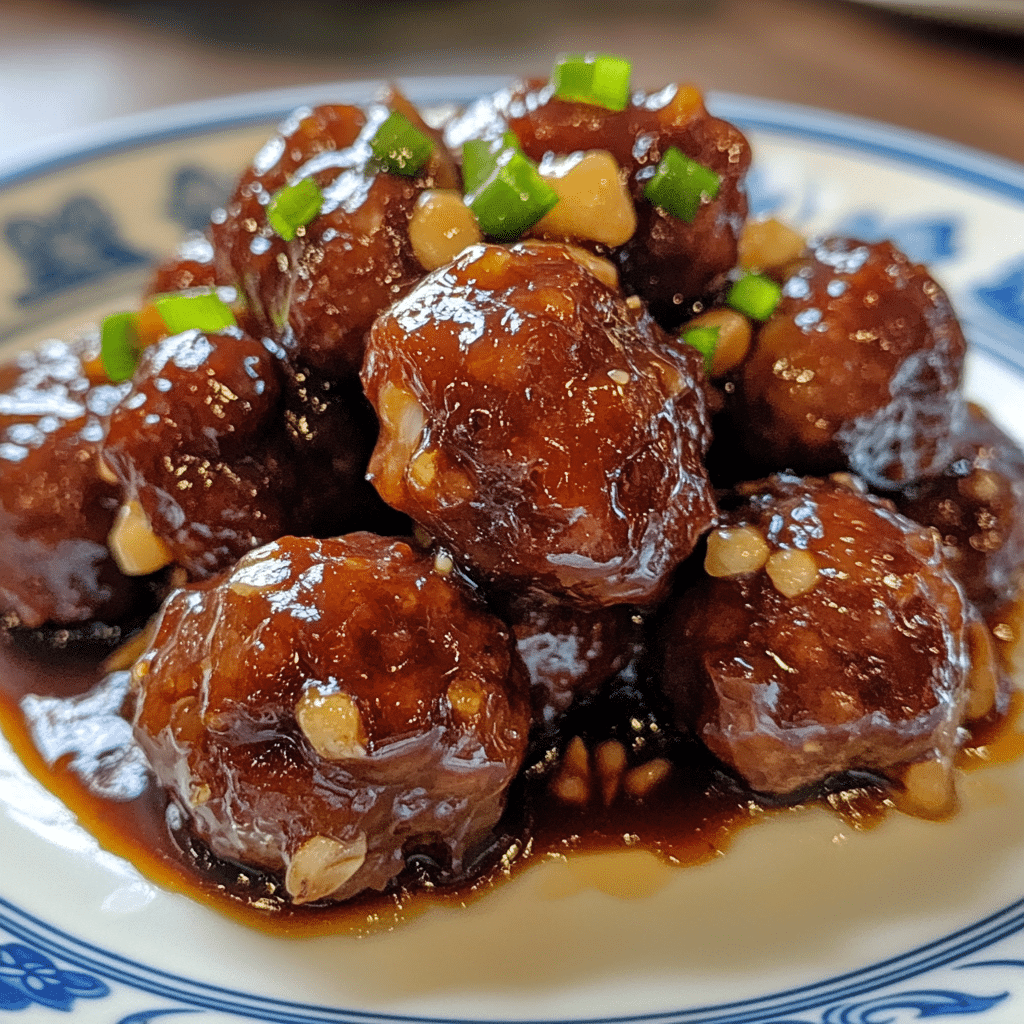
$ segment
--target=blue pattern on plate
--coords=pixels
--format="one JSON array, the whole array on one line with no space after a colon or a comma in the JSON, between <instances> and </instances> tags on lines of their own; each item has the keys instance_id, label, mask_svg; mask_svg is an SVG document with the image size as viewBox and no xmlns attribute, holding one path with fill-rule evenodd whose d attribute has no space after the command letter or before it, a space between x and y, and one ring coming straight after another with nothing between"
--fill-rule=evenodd
<instances>
[{"instance_id":1,"label":"blue pattern on plate","mask_svg":"<svg viewBox=\"0 0 1024 1024\"><path fill-rule=\"evenodd\" d=\"M960 226L951 216L918 217L903 219L887 219L873 211L863 211L846 217L836 226L836 233L868 242L890 240L913 261L935 265L958 257L961 248L959 240Z\"/></svg>"},{"instance_id":2,"label":"blue pattern on plate","mask_svg":"<svg viewBox=\"0 0 1024 1024\"><path fill-rule=\"evenodd\" d=\"M1001 268L995 280L990 283L977 286L973 292L973 298L988 311L1006 321L1024 333L1024 260Z\"/></svg>"},{"instance_id":3,"label":"blue pattern on plate","mask_svg":"<svg viewBox=\"0 0 1024 1024\"><path fill-rule=\"evenodd\" d=\"M988 997L975 996L948 990L920 990L901 993L856 1003L846 1003L826 1009L819 1018L772 1020L769 1024L894 1024L898 1020L920 1020L944 1017L982 1014L1005 1001L1009 993Z\"/></svg>"},{"instance_id":4,"label":"blue pattern on plate","mask_svg":"<svg viewBox=\"0 0 1024 1024\"><path fill-rule=\"evenodd\" d=\"M70 1011L77 998L100 998L110 995L111 990L102 980L81 972L61 970L50 958L33 948L19 943L0 944L0 1010L22 1010L33 1004L46 1006L57 1010Z\"/></svg>"},{"instance_id":5,"label":"blue pattern on plate","mask_svg":"<svg viewBox=\"0 0 1024 1024\"><path fill-rule=\"evenodd\" d=\"M51 215L12 218L3 225L5 239L23 263L31 287L16 298L17 305L27 306L73 287L100 279L115 273L149 264L152 257L122 241L117 223L94 196L78 195L69 199Z\"/></svg>"},{"instance_id":6,"label":"blue pattern on plate","mask_svg":"<svg viewBox=\"0 0 1024 1024\"><path fill-rule=\"evenodd\" d=\"M180 167L172 176L170 195L167 210L170 219L178 223L188 232L203 231L208 227L211 211L225 203L231 194L234 179L202 167L191 165Z\"/></svg>"}]
</instances>

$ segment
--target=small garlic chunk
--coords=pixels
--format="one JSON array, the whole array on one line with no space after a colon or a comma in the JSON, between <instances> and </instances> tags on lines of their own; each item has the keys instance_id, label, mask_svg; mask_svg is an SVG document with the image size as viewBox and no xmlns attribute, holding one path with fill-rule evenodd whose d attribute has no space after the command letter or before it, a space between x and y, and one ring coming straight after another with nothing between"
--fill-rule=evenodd
<instances>
[{"instance_id":1,"label":"small garlic chunk","mask_svg":"<svg viewBox=\"0 0 1024 1024\"><path fill-rule=\"evenodd\" d=\"M671 764L666 758L655 758L628 771L623 780L623 788L628 795L641 800L665 780L671 772Z\"/></svg>"},{"instance_id":2,"label":"small garlic chunk","mask_svg":"<svg viewBox=\"0 0 1024 1024\"><path fill-rule=\"evenodd\" d=\"M708 537L704 567L709 576L719 578L728 578L758 571L764 565L769 555L769 548L761 531L752 526L722 527L713 531Z\"/></svg>"},{"instance_id":3,"label":"small garlic chunk","mask_svg":"<svg viewBox=\"0 0 1024 1024\"><path fill-rule=\"evenodd\" d=\"M472 677L459 676L448 685L446 693L448 700L456 717L464 721L471 722L478 716L484 705L486 696L483 686L478 680Z\"/></svg>"},{"instance_id":4,"label":"small garlic chunk","mask_svg":"<svg viewBox=\"0 0 1024 1024\"><path fill-rule=\"evenodd\" d=\"M425 270L430 271L450 263L468 246L481 242L483 237L472 210L464 202L459 191L437 190L426 190L419 197L408 226L409 236L414 254Z\"/></svg>"},{"instance_id":5,"label":"small garlic chunk","mask_svg":"<svg viewBox=\"0 0 1024 1024\"><path fill-rule=\"evenodd\" d=\"M999 686L999 671L993 638L984 622L976 620L968 624L967 632L970 655L969 692L965 714L966 721L973 721L984 717L994 708Z\"/></svg>"},{"instance_id":6,"label":"small garlic chunk","mask_svg":"<svg viewBox=\"0 0 1024 1024\"><path fill-rule=\"evenodd\" d=\"M811 552L799 549L782 549L771 554L765 564L765 569L776 590L790 599L809 592L816 587L819 579L819 571L817 563Z\"/></svg>"},{"instance_id":7,"label":"small garlic chunk","mask_svg":"<svg viewBox=\"0 0 1024 1024\"><path fill-rule=\"evenodd\" d=\"M285 876L285 887L295 904L303 904L330 897L348 883L365 862L367 847L366 835L359 833L354 840L346 842L323 835L315 835L304 843L290 859Z\"/></svg>"},{"instance_id":8,"label":"small garlic chunk","mask_svg":"<svg viewBox=\"0 0 1024 1024\"><path fill-rule=\"evenodd\" d=\"M627 752L622 743L616 740L607 740L598 745L594 754L595 767L600 783L602 799L606 806L610 805L614 800L618 792L627 764Z\"/></svg>"},{"instance_id":9,"label":"small garlic chunk","mask_svg":"<svg viewBox=\"0 0 1024 1024\"><path fill-rule=\"evenodd\" d=\"M934 759L915 763L906 767L902 775L903 790L895 795L894 800L898 809L905 813L918 817L933 819L944 817L952 812L956 803L956 793L952 766L943 760Z\"/></svg>"},{"instance_id":10,"label":"small garlic chunk","mask_svg":"<svg viewBox=\"0 0 1024 1024\"><path fill-rule=\"evenodd\" d=\"M746 358L750 350L754 330L749 319L734 309L713 309L696 317L685 324L683 330L710 327L717 328L719 332L710 370L710 377L715 378L723 376L739 366Z\"/></svg>"},{"instance_id":11,"label":"small garlic chunk","mask_svg":"<svg viewBox=\"0 0 1024 1024\"><path fill-rule=\"evenodd\" d=\"M560 201L530 230L533 234L561 236L589 240L612 246L622 245L634 235L637 223L634 206L616 160L609 151L591 150L579 158L574 157L560 164L543 161L539 173L558 196Z\"/></svg>"},{"instance_id":12,"label":"small garlic chunk","mask_svg":"<svg viewBox=\"0 0 1024 1024\"><path fill-rule=\"evenodd\" d=\"M568 745L562 757L558 772L551 782L551 792L562 802L581 806L589 803L591 792L591 775L588 751L584 742L580 736L575 736Z\"/></svg>"},{"instance_id":13,"label":"small garlic chunk","mask_svg":"<svg viewBox=\"0 0 1024 1024\"><path fill-rule=\"evenodd\" d=\"M172 555L165 542L155 534L148 516L137 499L124 502L120 508L108 536L108 547L120 571L129 576L147 575L160 569L171 563Z\"/></svg>"},{"instance_id":14,"label":"small garlic chunk","mask_svg":"<svg viewBox=\"0 0 1024 1024\"><path fill-rule=\"evenodd\" d=\"M805 239L795 230L773 218L762 220L748 221L741 232L738 244L738 261L741 268L764 270L779 269L799 257L806 246Z\"/></svg>"},{"instance_id":15,"label":"small garlic chunk","mask_svg":"<svg viewBox=\"0 0 1024 1024\"><path fill-rule=\"evenodd\" d=\"M296 706L295 715L300 728L317 754L325 759L334 760L365 757L367 738L359 709L350 695L342 692L323 694L312 685L303 694Z\"/></svg>"}]
</instances>

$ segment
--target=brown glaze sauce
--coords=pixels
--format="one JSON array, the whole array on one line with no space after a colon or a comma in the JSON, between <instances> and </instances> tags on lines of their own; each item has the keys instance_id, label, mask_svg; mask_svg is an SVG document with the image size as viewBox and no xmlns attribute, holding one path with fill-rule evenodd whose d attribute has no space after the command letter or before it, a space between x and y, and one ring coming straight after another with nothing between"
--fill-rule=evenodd
<instances>
[{"instance_id":1,"label":"brown glaze sauce","mask_svg":"<svg viewBox=\"0 0 1024 1024\"><path fill-rule=\"evenodd\" d=\"M96 795L69 766L70 755L49 765L36 747L20 704L27 694L67 698L86 693L103 677L102 662L67 652L28 650L5 633L0 642L0 727L25 767L66 805L103 848L127 860L159 887L189 896L246 925L276 936L308 936L336 933L361 934L391 929L418 916L431 906L463 907L518 876L526 866L544 857L642 849L675 866L693 866L723 855L739 831L766 816L793 813L803 805L772 806L732 783L694 744L678 739L663 752L672 764L667 778L641 799L618 797L606 806L597 792L585 805L571 807L553 794L558 767L569 755L554 744L538 743L509 802L512 807L498 827L494 845L480 858L484 867L473 881L454 882L431 875L430 864L409 867L392 892L363 895L342 904L291 906L272 877L212 857L204 847L167 827L165 795L152 782L138 798L119 802ZM981 724L957 763L964 770L1013 760L1024 754L1024 734L1018 721L1024 698L1015 693L1008 715ZM895 806L876 779L845 779L845 788L808 797L831 807L851 828L866 829L880 824ZM589 747L609 723L588 721L585 709L577 724ZM634 714L632 728L641 728Z\"/></svg>"}]
</instances>

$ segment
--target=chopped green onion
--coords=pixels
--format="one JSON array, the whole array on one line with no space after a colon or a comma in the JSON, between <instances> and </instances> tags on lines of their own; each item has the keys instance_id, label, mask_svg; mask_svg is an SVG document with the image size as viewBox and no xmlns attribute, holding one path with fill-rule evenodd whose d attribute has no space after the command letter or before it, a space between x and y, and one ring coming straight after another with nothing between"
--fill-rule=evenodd
<instances>
[{"instance_id":1,"label":"chopped green onion","mask_svg":"<svg viewBox=\"0 0 1024 1024\"><path fill-rule=\"evenodd\" d=\"M500 140L468 140L463 144L462 157L463 191L467 194L476 191L495 170L501 153L506 150L521 152L520 143L515 133L509 130L505 132Z\"/></svg>"},{"instance_id":2,"label":"chopped green onion","mask_svg":"<svg viewBox=\"0 0 1024 1024\"><path fill-rule=\"evenodd\" d=\"M465 200L475 215L482 231L487 235L500 241L510 241L516 239L554 207L558 201L558 195L541 177L535 165L522 152L506 150L500 154L496 168L475 191L467 195Z\"/></svg>"},{"instance_id":3,"label":"chopped green onion","mask_svg":"<svg viewBox=\"0 0 1024 1024\"><path fill-rule=\"evenodd\" d=\"M781 286L774 280L764 275L756 273L748 273L733 284L726 297L726 305L756 320L763 321L768 319L776 308L781 298L782 292Z\"/></svg>"},{"instance_id":4,"label":"chopped green onion","mask_svg":"<svg viewBox=\"0 0 1024 1024\"><path fill-rule=\"evenodd\" d=\"M377 130L370 142L371 149L378 163L386 170L400 175L413 176L422 168L434 150L434 142L399 111L393 111Z\"/></svg>"},{"instance_id":5,"label":"chopped green onion","mask_svg":"<svg viewBox=\"0 0 1024 1024\"><path fill-rule=\"evenodd\" d=\"M644 194L647 199L673 216L688 223L692 223L704 199L713 199L717 196L721 182L720 176L709 168L687 157L675 147L670 147L662 157L653 175L644 188Z\"/></svg>"},{"instance_id":6,"label":"chopped green onion","mask_svg":"<svg viewBox=\"0 0 1024 1024\"><path fill-rule=\"evenodd\" d=\"M189 293L169 294L155 296L153 301L170 334L174 335L193 329L214 334L228 327L238 326L231 308L220 299L215 290Z\"/></svg>"},{"instance_id":7,"label":"chopped green onion","mask_svg":"<svg viewBox=\"0 0 1024 1024\"><path fill-rule=\"evenodd\" d=\"M298 228L307 225L319 214L323 200L322 192L316 182L311 178L304 178L273 193L267 209L268 222L273 230L285 241L291 241L295 237Z\"/></svg>"},{"instance_id":8,"label":"chopped green onion","mask_svg":"<svg viewBox=\"0 0 1024 1024\"><path fill-rule=\"evenodd\" d=\"M108 378L115 384L131 379L139 361L139 347L136 326L136 314L129 312L122 312L106 316L101 324L101 361Z\"/></svg>"},{"instance_id":9,"label":"chopped green onion","mask_svg":"<svg viewBox=\"0 0 1024 1024\"><path fill-rule=\"evenodd\" d=\"M681 336L682 341L698 350L704 357L705 372L710 374L714 356L718 343L720 328L713 326L696 327L684 332Z\"/></svg>"},{"instance_id":10,"label":"chopped green onion","mask_svg":"<svg viewBox=\"0 0 1024 1024\"><path fill-rule=\"evenodd\" d=\"M622 111L629 104L631 63L614 55L590 55L583 56L576 55L563 57L555 64L551 79L555 96L562 99L587 103L615 111Z\"/></svg>"}]
</instances>

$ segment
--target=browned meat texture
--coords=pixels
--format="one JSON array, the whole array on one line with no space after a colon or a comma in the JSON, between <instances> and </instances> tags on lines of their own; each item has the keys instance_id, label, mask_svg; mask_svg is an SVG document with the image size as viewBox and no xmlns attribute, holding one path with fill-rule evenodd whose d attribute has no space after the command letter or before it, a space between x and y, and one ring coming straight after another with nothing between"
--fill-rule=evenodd
<instances>
[{"instance_id":1,"label":"browned meat texture","mask_svg":"<svg viewBox=\"0 0 1024 1024\"><path fill-rule=\"evenodd\" d=\"M506 627L484 610L458 574L436 572L434 559L399 541L366 533L321 541L286 538L250 553L216 583L178 591L166 603L152 647L136 665L136 733L162 785L167 787L198 834L217 855L283 873L286 890L295 902L346 898L364 889L382 889L404 869L405 856L421 846L446 849L456 875L472 847L486 837L503 810L505 792L524 755L529 719L526 681Z\"/></svg>"},{"instance_id":2,"label":"browned meat texture","mask_svg":"<svg viewBox=\"0 0 1024 1024\"><path fill-rule=\"evenodd\" d=\"M518 651L527 669L532 688L534 710L538 721L550 722L567 709L578 695L594 692L638 655L642 647L643 619L631 605L620 605L591 609L536 593L526 593L513 600L504 617L511 623Z\"/></svg>"},{"instance_id":3,"label":"browned meat texture","mask_svg":"<svg viewBox=\"0 0 1024 1024\"><path fill-rule=\"evenodd\" d=\"M424 274L408 239L408 222L418 196L426 187L457 185L455 167L439 140L435 155L417 177L408 178L375 169L369 142L390 109L383 103L365 109L349 106L325 106L297 111L255 157L224 210L215 212L211 229L219 281L237 286L247 302L252 333L284 340L298 362L333 377L355 374L361 365L365 333L376 316ZM266 211L272 195L279 189L304 178L313 178L324 192L321 214L287 243L269 225ZM393 96L391 102L419 120L415 113Z\"/></svg>"},{"instance_id":4,"label":"browned meat texture","mask_svg":"<svg viewBox=\"0 0 1024 1024\"><path fill-rule=\"evenodd\" d=\"M859 770L885 773L910 762L933 758L949 761L969 690L965 601L944 562L938 537L847 482L782 477L743 487L744 501L726 513L709 537L706 567L712 574L682 595L668 614L664 627L664 681L680 719L755 790L775 794L791 794L840 772Z\"/></svg>"},{"instance_id":5,"label":"browned meat texture","mask_svg":"<svg viewBox=\"0 0 1024 1024\"><path fill-rule=\"evenodd\" d=\"M167 559L183 567L193 579L203 579L227 567L249 549L288 533L330 534L363 525L399 525L399 517L388 513L363 477L375 434L372 412L352 385L316 381L283 361L281 351L231 328L218 336L190 330L146 348L127 396L113 409L103 455L105 465L121 480L125 508L139 506L149 529L167 548Z\"/></svg>"},{"instance_id":6,"label":"browned meat texture","mask_svg":"<svg viewBox=\"0 0 1024 1024\"><path fill-rule=\"evenodd\" d=\"M971 404L963 433L954 438L956 457L941 476L934 477L895 499L902 513L922 524L935 527L941 533L948 563L971 601L984 613L989 613L1016 593L1020 586L1024 567L1024 453L978 406Z\"/></svg>"},{"instance_id":7,"label":"browned meat texture","mask_svg":"<svg viewBox=\"0 0 1024 1024\"><path fill-rule=\"evenodd\" d=\"M203 579L226 567L250 549L288 532L290 501L297 488L280 410L281 372L278 360L259 342L234 329L212 336L193 330L166 338L145 350L127 396L112 410L102 460L122 483L125 506L136 503L148 519L148 527L167 547L169 559L184 567L191 578Z\"/></svg>"},{"instance_id":8,"label":"browned meat texture","mask_svg":"<svg viewBox=\"0 0 1024 1024\"><path fill-rule=\"evenodd\" d=\"M764 469L817 474L849 468L877 487L890 488L941 473L952 459L950 433L964 415L960 391L965 341L945 294L923 267L913 264L888 241L870 244L834 237L819 244L790 270L779 307L756 335L753 352L739 372L733 414L751 452Z\"/></svg>"},{"instance_id":9,"label":"browned meat texture","mask_svg":"<svg viewBox=\"0 0 1024 1024\"><path fill-rule=\"evenodd\" d=\"M714 504L702 462L709 438L699 358L693 350L678 352L644 310L601 284L562 246L523 244L510 248L482 245L467 249L452 265L438 270L374 323L362 380L381 421L381 434L370 464L371 479L384 499L448 545L474 572L504 587L532 587L588 604L652 603L664 594L670 572L691 550L714 516Z\"/></svg>"},{"instance_id":10,"label":"browned meat texture","mask_svg":"<svg viewBox=\"0 0 1024 1024\"><path fill-rule=\"evenodd\" d=\"M549 84L533 80L479 101L448 127L447 136L455 145L470 137L498 137L506 127L515 132L525 153L538 162L548 154L562 155L597 150L610 152L623 172L635 205L638 225L632 238L614 251L626 289L644 297L662 324L677 324L688 312L687 300L701 295L718 276L730 270L737 262L737 241L748 211L742 183L751 158L749 143L736 127L707 113L700 92L691 86L669 86L655 93L637 93L624 111L612 111L595 105L556 98ZM670 146L716 172L722 181L716 198L704 201L691 224L653 206L643 195L644 186Z\"/></svg>"},{"instance_id":11,"label":"browned meat texture","mask_svg":"<svg viewBox=\"0 0 1024 1024\"><path fill-rule=\"evenodd\" d=\"M51 341L0 369L0 612L16 624L35 628L45 623L68 624L93 620L116 622L141 604L138 584L120 573L107 551L106 540L119 504L119 490L97 474L97 455L103 436L103 417L126 389L90 377L84 362L96 358L95 346Z\"/></svg>"}]
</instances>

